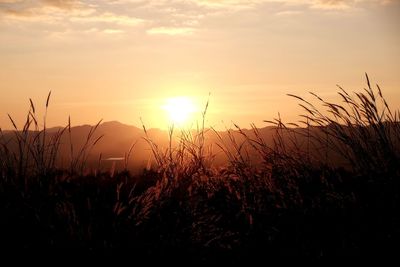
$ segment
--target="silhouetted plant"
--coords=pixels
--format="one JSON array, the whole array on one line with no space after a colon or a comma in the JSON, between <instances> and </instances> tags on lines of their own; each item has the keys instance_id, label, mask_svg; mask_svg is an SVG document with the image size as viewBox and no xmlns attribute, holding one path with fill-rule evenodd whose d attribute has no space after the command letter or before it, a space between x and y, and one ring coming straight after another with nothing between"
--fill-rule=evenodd
<instances>
[{"instance_id":1,"label":"silhouetted plant","mask_svg":"<svg viewBox=\"0 0 400 267\"><path fill-rule=\"evenodd\" d=\"M368 88L364 92L351 95L339 87L343 104L331 103L312 93L327 111L318 110L315 104L296 96L306 113L298 124L285 124L279 117L273 121L273 142L267 142L263 133L253 123L251 130L242 129L237 125L223 133L205 128L205 119L208 103L203 113L203 120L195 130L182 130L178 135L173 127L169 129L169 143L165 149L152 139L144 126L144 137L150 147L155 162L138 175L132 175L126 169L128 159L136 143L131 146L125 156L125 171L110 174L99 169L94 175L87 171L87 160L92 148L102 137L95 134L101 122L92 127L78 148L72 144L72 130L70 118L67 126L52 134L46 128L46 121L41 128L32 99L25 125L20 130L10 116L14 129L12 137L0 130L0 215L1 244L16 247L34 248L39 247L54 248L77 247L89 249L119 248L127 249L138 257L153 258L162 254L173 259L186 255L194 261L214 261L221 258L226 263L248 263L249 259L263 259L270 257L295 256L309 259L366 254L372 249L389 248L398 241L399 235L399 151L400 134L399 113L390 110L379 87L375 94L367 77ZM216 150L207 145L206 135L214 133L218 141L216 145L228 160L226 166L219 168L213 165ZM70 159L65 169L56 164L60 145L69 145ZM335 162L332 154L346 160L345 168ZM50 93L46 102L46 114L50 97ZM60 142L63 135L68 144Z\"/></svg>"}]
</instances>

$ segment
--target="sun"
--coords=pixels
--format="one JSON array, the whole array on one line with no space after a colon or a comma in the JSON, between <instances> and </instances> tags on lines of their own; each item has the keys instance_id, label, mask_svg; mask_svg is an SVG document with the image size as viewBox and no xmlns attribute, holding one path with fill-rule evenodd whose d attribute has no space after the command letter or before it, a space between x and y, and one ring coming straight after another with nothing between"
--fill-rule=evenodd
<instances>
[{"instance_id":1,"label":"sun","mask_svg":"<svg viewBox=\"0 0 400 267\"><path fill-rule=\"evenodd\" d=\"M188 123L193 116L193 113L197 110L196 106L191 98L183 96L179 96L177 97L173 97L165 99L165 103L162 107L163 110L166 111L170 123L176 126L182 126Z\"/></svg>"}]
</instances>

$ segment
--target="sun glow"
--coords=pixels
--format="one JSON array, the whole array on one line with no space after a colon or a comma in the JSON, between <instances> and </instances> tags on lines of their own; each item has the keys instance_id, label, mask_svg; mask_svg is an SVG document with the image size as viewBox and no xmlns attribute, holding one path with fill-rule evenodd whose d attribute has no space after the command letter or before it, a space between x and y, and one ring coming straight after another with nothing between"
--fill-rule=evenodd
<instances>
[{"instance_id":1,"label":"sun glow","mask_svg":"<svg viewBox=\"0 0 400 267\"><path fill-rule=\"evenodd\" d=\"M175 125L176 126L182 126L188 123L193 116L193 113L197 110L196 106L191 98L187 97L179 96L181 97L174 97L166 99L165 103L162 107L162 109L166 111L168 116L169 122Z\"/></svg>"}]
</instances>

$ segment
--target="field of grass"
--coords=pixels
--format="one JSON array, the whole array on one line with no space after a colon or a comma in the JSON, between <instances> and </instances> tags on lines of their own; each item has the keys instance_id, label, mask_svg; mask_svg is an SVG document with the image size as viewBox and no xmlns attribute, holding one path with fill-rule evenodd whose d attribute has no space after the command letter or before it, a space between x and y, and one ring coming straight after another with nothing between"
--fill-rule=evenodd
<instances>
[{"instance_id":1,"label":"field of grass","mask_svg":"<svg viewBox=\"0 0 400 267\"><path fill-rule=\"evenodd\" d=\"M379 254L394 256L400 240L400 129L399 111L391 111L378 86L372 86L367 76L367 88L359 93L351 94L339 87L342 103L330 103L313 94L314 102L294 95L304 109L303 121L296 124L285 124L279 118L270 122L275 126L274 145L268 145L255 127L249 132L237 127L236 131L244 141L238 141L232 132L228 132L228 140L221 138L217 145L228 159L224 168L213 166L213 155L205 144L205 131L214 131L201 124L195 132L182 132L176 146L172 144L167 148L158 147L157 141L145 136L156 164L136 176L124 171L116 172L88 171L85 164L91 149L102 137L93 137L98 125L94 126L81 147L70 144L69 165L62 168L56 164L62 135L70 135L71 123L50 137L46 130L46 124L38 121L33 101L25 125L19 129L10 116L15 136L10 139L0 132L0 246L12 249L52 249L75 248L90 250L130 251L134 258L178 261L239 263L251 260L288 257L311 260L369 256ZM337 165L332 159L339 156L345 164ZM325 110L316 108L321 105Z\"/></svg>"}]
</instances>

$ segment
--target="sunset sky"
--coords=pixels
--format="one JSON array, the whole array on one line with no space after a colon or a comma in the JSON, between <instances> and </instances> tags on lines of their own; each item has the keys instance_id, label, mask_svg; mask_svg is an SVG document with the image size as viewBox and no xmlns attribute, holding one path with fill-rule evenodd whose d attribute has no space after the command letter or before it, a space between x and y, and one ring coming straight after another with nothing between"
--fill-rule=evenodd
<instances>
[{"instance_id":1,"label":"sunset sky","mask_svg":"<svg viewBox=\"0 0 400 267\"><path fill-rule=\"evenodd\" d=\"M140 126L140 117L148 127L165 127L167 123L163 108L168 98L179 96L189 97L200 106L204 106L210 93L208 124L220 128L231 125L231 120L246 128L251 121L263 127L262 120L276 117L279 111L284 119L295 120L299 110L294 100L288 97L287 93L305 96L308 91L313 91L328 99L336 100L336 83L351 91L361 90L365 85L364 72L368 73L372 81L379 84L392 107L399 108L400 101L400 1L394 0L180 0L171 1L157 0L60 1L54 0L30 1L0 0L0 128L10 128L7 112L20 124L25 120L31 97L38 107L44 106L48 92L52 89L52 98L49 111L49 126L65 125L70 114L73 125L94 124L100 119L119 121Z\"/></svg>"}]
</instances>

